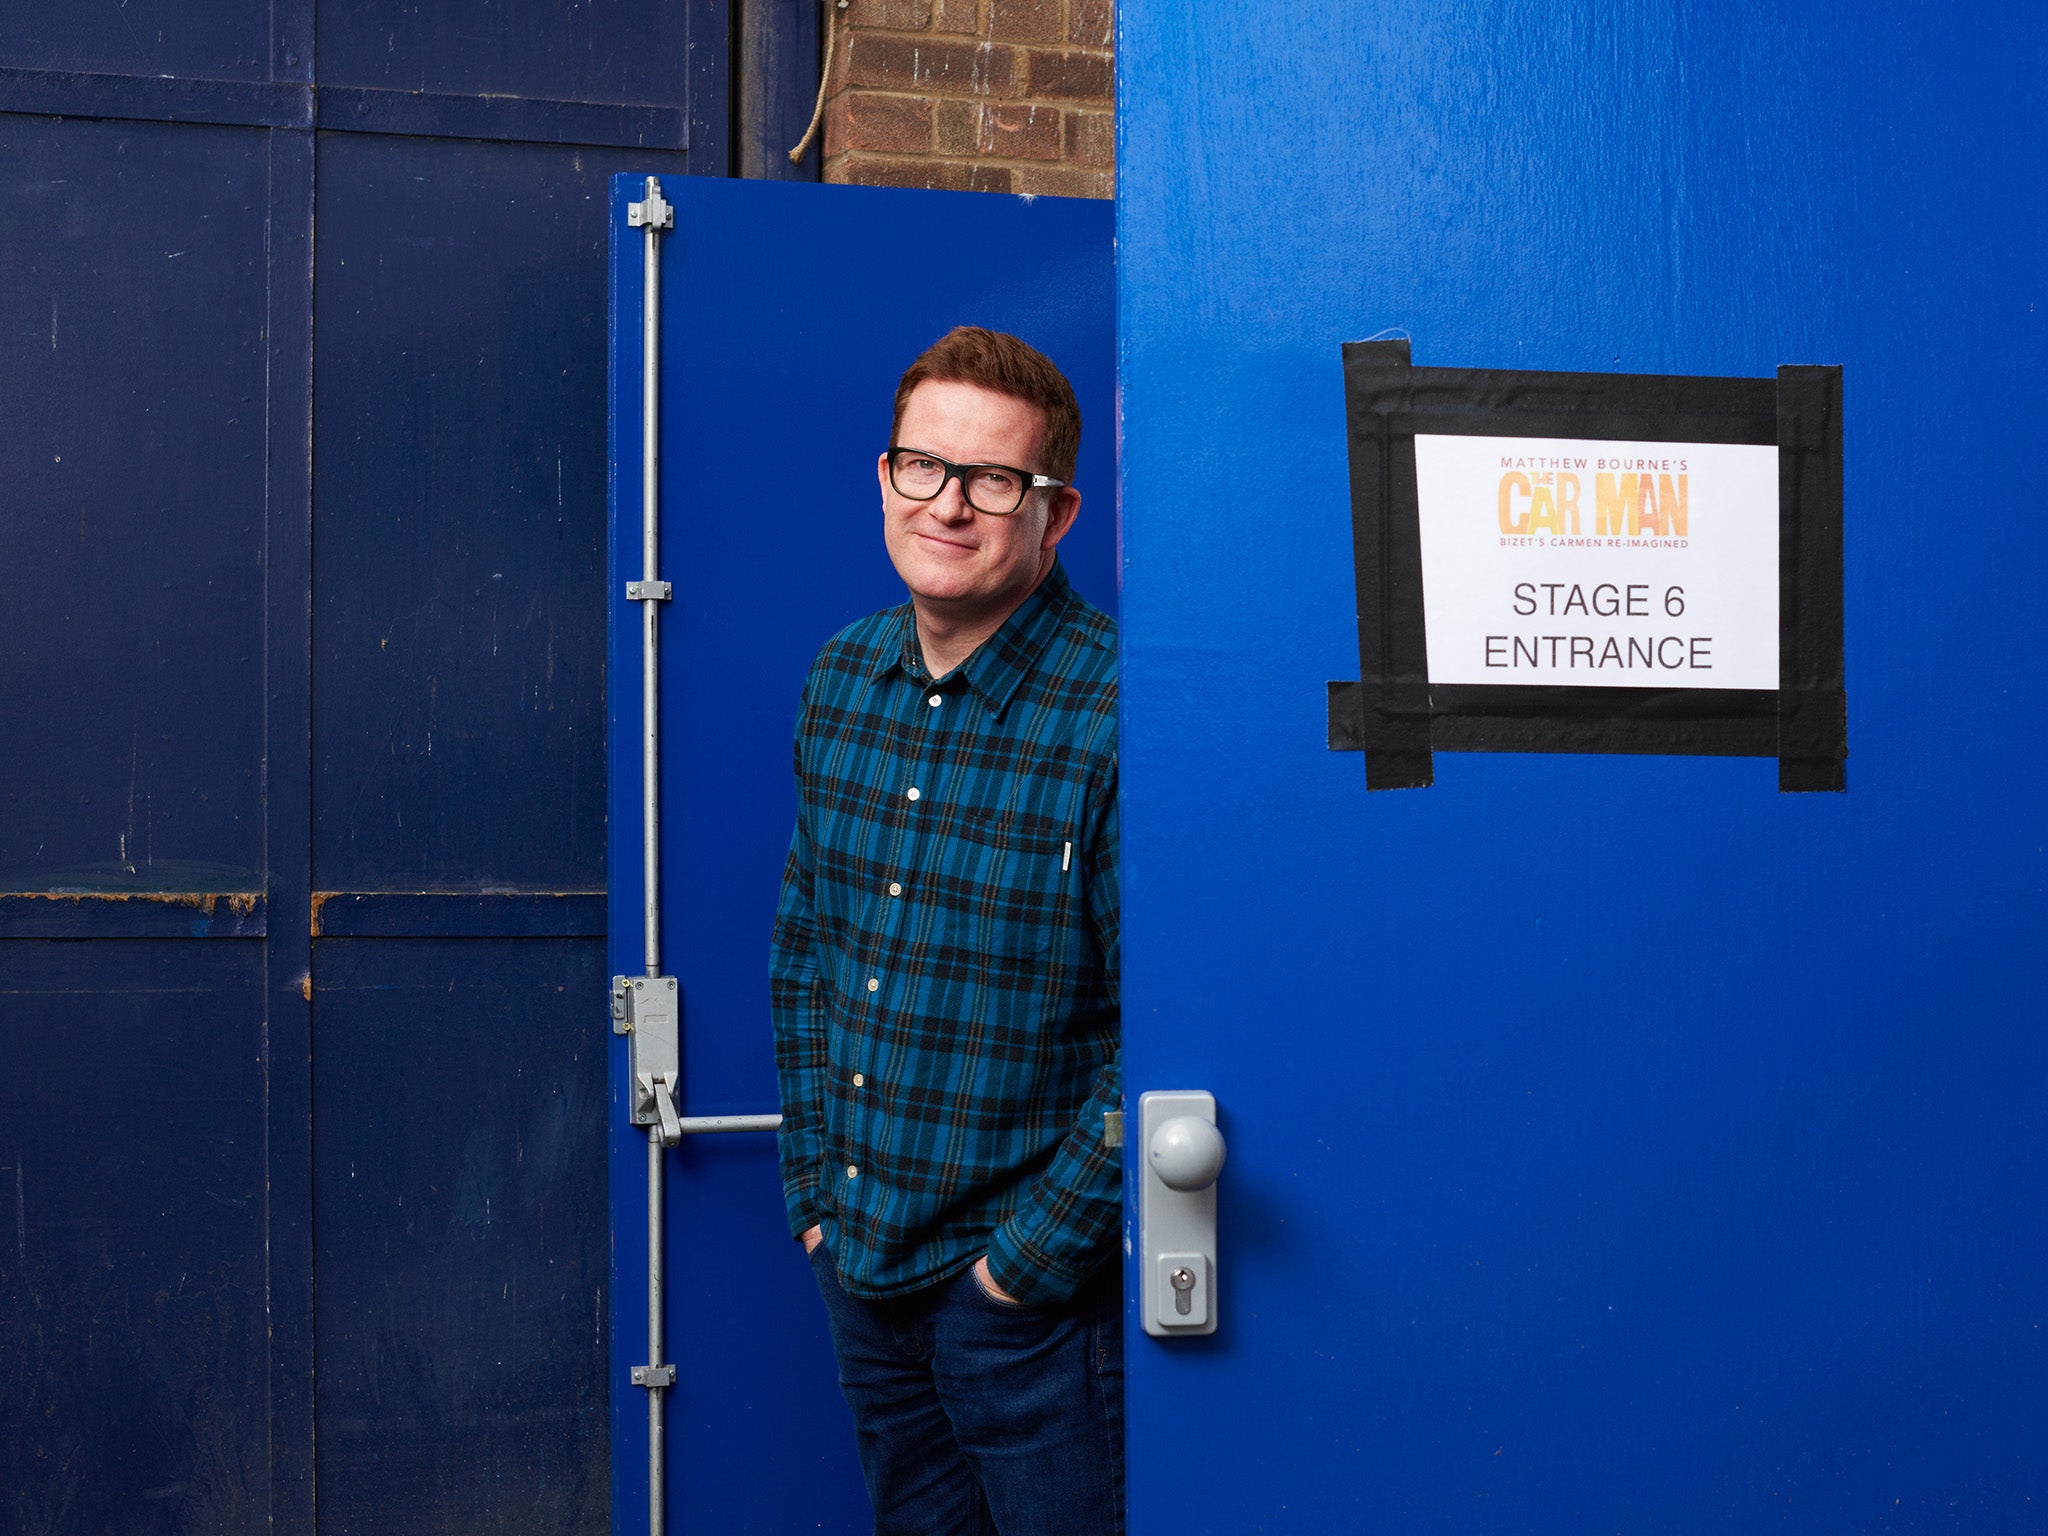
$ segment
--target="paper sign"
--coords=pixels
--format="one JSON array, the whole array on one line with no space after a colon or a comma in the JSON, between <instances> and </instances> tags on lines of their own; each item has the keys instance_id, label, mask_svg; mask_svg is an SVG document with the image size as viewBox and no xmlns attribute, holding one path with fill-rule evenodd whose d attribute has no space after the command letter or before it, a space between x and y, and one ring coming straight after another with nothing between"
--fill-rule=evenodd
<instances>
[{"instance_id":1,"label":"paper sign","mask_svg":"<svg viewBox=\"0 0 2048 1536\"><path fill-rule=\"evenodd\" d=\"M1777 449L1772 446L1417 434L1415 445L1429 681L1447 684L1777 690L1779 686L1779 521Z\"/></svg>"}]
</instances>

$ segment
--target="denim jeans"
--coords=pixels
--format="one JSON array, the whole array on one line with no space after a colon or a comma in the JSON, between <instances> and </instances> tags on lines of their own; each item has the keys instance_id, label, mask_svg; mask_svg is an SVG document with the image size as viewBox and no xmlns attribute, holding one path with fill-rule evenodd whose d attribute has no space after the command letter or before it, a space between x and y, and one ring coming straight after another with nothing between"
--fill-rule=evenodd
<instances>
[{"instance_id":1,"label":"denim jeans","mask_svg":"<svg viewBox=\"0 0 2048 1536\"><path fill-rule=\"evenodd\" d=\"M1120 1536L1123 1530L1123 1385L1121 1292L1115 1263L1065 1306L1040 1310L997 1301L985 1292L970 1269L921 1292L884 1301L858 1299L841 1289L831 1257L820 1243L810 1258L826 1308L843 1391L855 1423L859 1453L879 1536Z\"/></svg>"}]
</instances>

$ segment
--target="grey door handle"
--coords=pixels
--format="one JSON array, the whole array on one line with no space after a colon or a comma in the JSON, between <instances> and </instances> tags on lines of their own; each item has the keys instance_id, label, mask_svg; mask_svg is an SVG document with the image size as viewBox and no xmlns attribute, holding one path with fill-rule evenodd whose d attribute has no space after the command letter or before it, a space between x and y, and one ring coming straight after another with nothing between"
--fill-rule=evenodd
<instances>
[{"instance_id":1,"label":"grey door handle","mask_svg":"<svg viewBox=\"0 0 2048 1536\"><path fill-rule=\"evenodd\" d=\"M1192 1193L1214 1184L1226 1158L1223 1139L1213 1120L1193 1114L1180 1114L1159 1124L1146 1141L1149 1165L1169 1190Z\"/></svg>"},{"instance_id":2,"label":"grey door handle","mask_svg":"<svg viewBox=\"0 0 2048 1536\"><path fill-rule=\"evenodd\" d=\"M1214 1097L1203 1091L1152 1091L1140 1096L1139 1114L1143 1169L1139 1192L1141 1287L1144 1330L1154 1337L1210 1334L1216 1330L1217 1221L1216 1182L1225 1162L1226 1146L1217 1125Z\"/></svg>"}]
</instances>

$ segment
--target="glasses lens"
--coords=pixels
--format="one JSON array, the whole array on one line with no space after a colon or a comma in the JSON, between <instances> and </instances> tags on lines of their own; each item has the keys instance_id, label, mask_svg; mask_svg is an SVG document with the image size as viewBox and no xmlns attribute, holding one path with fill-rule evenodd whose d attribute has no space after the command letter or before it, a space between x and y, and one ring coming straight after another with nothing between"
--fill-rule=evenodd
<instances>
[{"instance_id":1,"label":"glasses lens","mask_svg":"<svg viewBox=\"0 0 2048 1536\"><path fill-rule=\"evenodd\" d=\"M946 477L945 465L935 458L908 450L899 450L890 457L891 482L900 494L915 499L929 499L938 493Z\"/></svg>"},{"instance_id":2,"label":"glasses lens","mask_svg":"<svg viewBox=\"0 0 2048 1536\"><path fill-rule=\"evenodd\" d=\"M1026 490L1026 482L1018 472L999 466L979 466L963 475L968 502L977 510L996 515L1006 515L1016 511Z\"/></svg>"}]
</instances>

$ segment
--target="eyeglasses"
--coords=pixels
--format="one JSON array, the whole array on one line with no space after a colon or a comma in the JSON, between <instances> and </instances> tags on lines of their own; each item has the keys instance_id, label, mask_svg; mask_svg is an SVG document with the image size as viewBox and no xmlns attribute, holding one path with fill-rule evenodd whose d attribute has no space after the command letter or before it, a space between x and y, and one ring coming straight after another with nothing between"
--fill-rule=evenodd
<instances>
[{"instance_id":1,"label":"eyeglasses","mask_svg":"<svg viewBox=\"0 0 2048 1536\"><path fill-rule=\"evenodd\" d=\"M968 505L977 511L997 516L1008 516L1018 511L1031 490L1043 488L1063 488L1066 483L1054 478L999 464L957 464L927 452L893 445L888 449L889 480L897 493L911 500L928 501L938 498L948 480L958 478Z\"/></svg>"}]
</instances>

